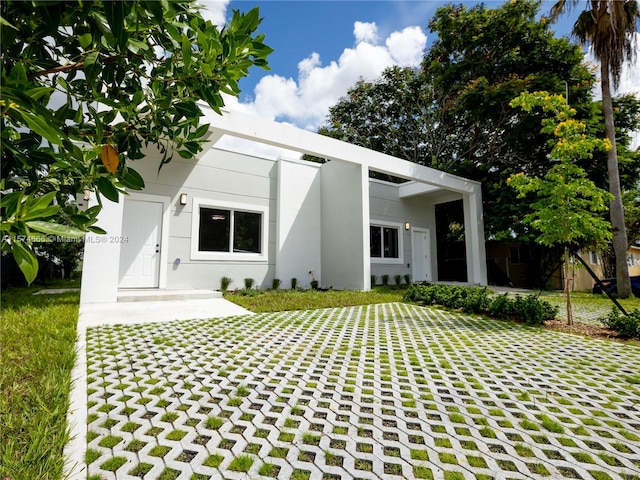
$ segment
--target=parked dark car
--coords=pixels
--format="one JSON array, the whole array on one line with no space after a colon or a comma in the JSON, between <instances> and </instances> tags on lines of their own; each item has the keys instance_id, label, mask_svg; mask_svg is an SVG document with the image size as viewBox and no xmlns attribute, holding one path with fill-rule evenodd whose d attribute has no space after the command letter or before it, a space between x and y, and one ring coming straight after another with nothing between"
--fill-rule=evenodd
<instances>
[{"instance_id":1,"label":"parked dark car","mask_svg":"<svg viewBox=\"0 0 640 480\"><path fill-rule=\"evenodd\" d=\"M601 280L603 285L606 292L612 293L617 293L617 282L616 278L609 278ZM640 276L630 276L631 288L633 295L640 297ZM593 293L605 293L599 284L595 283L593 289Z\"/></svg>"}]
</instances>

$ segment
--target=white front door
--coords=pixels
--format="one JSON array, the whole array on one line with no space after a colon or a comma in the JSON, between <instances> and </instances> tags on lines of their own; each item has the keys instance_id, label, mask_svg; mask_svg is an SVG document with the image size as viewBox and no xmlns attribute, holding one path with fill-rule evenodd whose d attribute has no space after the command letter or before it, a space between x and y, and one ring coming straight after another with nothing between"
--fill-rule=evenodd
<instances>
[{"instance_id":1,"label":"white front door","mask_svg":"<svg viewBox=\"0 0 640 480\"><path fill-rule=\"evenodd\" d=\"M124 204L120 262L120 275L119 288L157 288L159 284L161 237L162 233L163 204L161 202L125 199Z\"/></svg>"},{"instance_id":2,"label":"white front door","mask_svg":"<svg viewBox=\"0 0 640 480\"><path fill-rule=\"evenodd\" d=\"M431 281L430 238L430 233L428 229L416 228L412 228L411 232L412 248L413 282Z\"/></svg>"}]
</instances>

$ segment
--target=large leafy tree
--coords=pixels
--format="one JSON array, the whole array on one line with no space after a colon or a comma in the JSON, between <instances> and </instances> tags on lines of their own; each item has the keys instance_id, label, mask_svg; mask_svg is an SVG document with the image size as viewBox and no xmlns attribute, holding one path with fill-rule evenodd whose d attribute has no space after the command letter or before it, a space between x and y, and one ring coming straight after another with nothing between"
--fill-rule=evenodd
<instances>
[{"instance_id":1,"label":"large leafy tree","mask_svg":"<svg viewBox=\"0 0 640 480\"><path fill-rule=\"evenodd\" d=\"M610 216L613 232L613 247L616 259L616 275L618 282L618 295L624 299L631 294L631 289L626 254L628 246L628 240L626 231L617 150L611 87L618 88L623 64L627 61L633 61L635 52L633 35L637 28L637 24L640 19L640 12L637 0L589 0L586 9L580 14L572 30L582 44L589 44L595 57L600 61L600 73L604 121L606 137L612 142L613 148L608 151L607 164L610 191L614 197L610 205ZM552 7L552 17L558 17L570 4L577 4L579 0L560 0Z\"/></svg>"},{"instance_id":2,"label":"large leafy tree","mask_svg":"<svg viewBox=\"0 0 640 480\"><path fill-rule=\"evenodd\" d=\"M595 79L582 63L583 55L579 48L564 38L556 38L549 22L538 16L541 2L529 0L518 2L507 2L498 8L490 9L480 4L469 9L463 5L449 5L438 9L428 27L439 36L423 60L424 76L431 80L438 97L448 99L441 104L445 122L456 126L458 133L450 154L456 159L457 173L481 180L484 186L486 228L488 235L499 238L503 234L512 235L514 225L513 218L518 217L524 205L516 199L512 190L505 187L505 180L514 169L536 177L542 175L549 167L546 145L547 135L539 132L539 116L515 110L508 104L523 91L547 91L558 94L568 92L569 100L581 118L591 113L591 88Z\"/></svg>"},{"instance_id":3,"label":"large leafy tree","mask_svg":"<svg viewBox=\"0 0 640 480\"><path fill-rule=\"evenodd\" d=\"M453 173L471 177L484 183L485 228L488 235L494 237L505 231L510 236L524 206L511 188L505 188L505 180L516 167L534 175L543 174L549 167L546 145L547 135L539 133L540 116L512 109L508 103L523 91L545 90L555 93L569 92L570 101L582 118L592 115L591 88L595 79L582 63L583 55L579 47L564 39L556 38L549 22L538 18L539 1L509 2L493 10L480 5L470 8L463 5L448 5L437 10L429 26L438 37L425 56L422 67L418 70L397 68L389 69L376 81L360 81L331 109L326 124L320 129L322 133Z\"/></svg>"},{"instance_id":4,"label":"large leafy tree","mask_svg":"<svg viewBox=\"0 0 640 480\"><path fill-rule=\"evenodd\" d=\"M67 201L82 191L95 191L101 197L116 201L124 188L142 189L143 181L133 168L134 161L142 157L145 148L153 146L163 154L160 166L170 161L174 153L189 159L201 150L209 126L198 124L202 113L197 102L204 101L218 113L224 104L222 94L239 95L238 81L254 66L267 68L266 58L272 50L264 44L264 35L255 33L261 20L257 8L245 14L236 11L226 25L219 27L204 19L195 3L190 0L144 1L84 1L3 1L0 5L1 78L0 105L2 172L2 251L12 253L28 282L35 278L38 266L31 239L43 235L77 236L88 230L100 231L95 222L100 206L81 212Z\"/></svg>"},{"instance_id":5,"label":"large leafy tree","mask_svg":"<svg viewBox=\"0 0 640 480\"><path fill-rule=\"evenodd\" d=\"M416 163L447 171L455 170L451 153L451 147L459 133L454 126L444 118L441 106L447 99L437 97L432 84L420 69L408 67L390 67L384 71L379 78L371 81L360 79L335 106L330 107L327 122L319 129L319 133L385 153Z\"/></svg>"}]
</instances>

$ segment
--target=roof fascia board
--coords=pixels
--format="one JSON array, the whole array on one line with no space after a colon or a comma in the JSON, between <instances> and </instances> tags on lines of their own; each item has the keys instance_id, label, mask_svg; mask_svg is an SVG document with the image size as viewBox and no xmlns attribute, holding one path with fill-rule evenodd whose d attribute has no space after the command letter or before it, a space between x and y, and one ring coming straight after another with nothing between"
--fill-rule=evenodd
<instances>
[{"instance_id":1,"label":"roof fascia board","mask_svg":"<svg viewBox=\"0 0 640 480\"><path fill-rule=\"evenodd\" d=\"M322 158L353 164L358 164L375 171L467 194L479 191L480 183L417 164L312 132L306 131L293 126L264 119L233 110L223 109L221 116L207 108L203 108L205 119L216 132L214 136L218 137L220 133L308 154Z\"/></svg>"}]
</instances>

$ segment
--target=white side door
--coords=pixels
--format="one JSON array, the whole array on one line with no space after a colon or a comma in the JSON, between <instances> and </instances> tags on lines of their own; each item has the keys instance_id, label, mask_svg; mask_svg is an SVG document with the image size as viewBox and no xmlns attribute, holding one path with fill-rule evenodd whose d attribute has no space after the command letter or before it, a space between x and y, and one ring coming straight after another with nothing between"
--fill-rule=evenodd
<instances>
[{"instance_id":1,"label":"white side door","mask_svg":"<svg viewBox=\"0 0 640 480\"><path fill-rule=\"evenodd\" d=\"M411 232L412 250L412 278L413 282L431 281L431 261L430 257L431 253L430 248L430 233L428 229L418 228L412 228Z\"/></svg>"},{"instance_id":2,"label":"white side door","mask_svg":"<svg viewBox=\"0 0 640 480\"><path fill-rule=\"evenodd\" d=\"M119 288L157 288L159 284L161 237L162 231L163 206L161 202L124 199L123 222L121 243Z\"/></svg>"}]
</instances>

